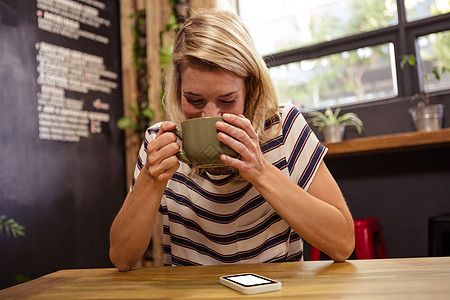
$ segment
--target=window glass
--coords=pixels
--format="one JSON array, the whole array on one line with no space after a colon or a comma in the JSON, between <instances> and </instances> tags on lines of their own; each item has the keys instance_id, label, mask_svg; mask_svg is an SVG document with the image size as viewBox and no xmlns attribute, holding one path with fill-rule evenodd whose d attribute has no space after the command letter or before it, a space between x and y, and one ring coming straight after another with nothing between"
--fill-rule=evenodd
<instances>
[{"instance_id":1,"label":"window glass","mask_svg":"<svg viewBox=\"0 0 450 300\"><path fill-rule=\"evenodd\" d=\"M256 45L261 55L266 55L301 47L306 45L328 41L334 39L369 31L393 25L398 24L396 0L317 0L313 1L297 0L239 0L239 12L250 31Z\"/></svg>"},{"instance_id":2,"label":"window glass","mask_svg":"<svg viewBox=\"0 0 450 300\"><path fill-rule=\"evenodd\" d=\"M404 3L405 4L406 16L407 21L409 22L442 14L450 12L450 0L405 0Z\"/></svg>"},{"instance_id":3,"label":"window glass","mask_svg":"<svg viewBox=\"0 0 450 300\"><path fill-rule=\"evenodd\" d=\"M355 50L321 57L317 59L303 61L274 67L269 69L272 78L276 87L280 103L292 103L301 108L322 108L330 106L349 104L363 101L376 100L396 96L397 92L395 66L395 56L392 43L370 47L366 47Z\"/></svg>"},{"instance_id":4,"label":"window glass","mask_svg":"<svg viewBox=\"0 0 450 300\"><path fill-rule=\"evenodd\" d=\"M419 37L417 41L419 50L420 61L419 76L421 76L424 90L428 92L450 88L450 31L446 31Z\"/></svg>"}]
</instances>

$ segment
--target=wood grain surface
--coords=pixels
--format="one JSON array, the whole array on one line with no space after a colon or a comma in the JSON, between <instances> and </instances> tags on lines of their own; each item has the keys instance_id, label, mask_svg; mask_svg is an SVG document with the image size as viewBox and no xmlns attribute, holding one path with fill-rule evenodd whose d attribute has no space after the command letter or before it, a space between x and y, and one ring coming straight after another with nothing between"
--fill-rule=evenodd
<instances>
[{"instance_id":1,"label":"wood grain surface","mask_svg":"<svg viewBox=\"0 0 450 300\"><path fill-rule=\"evenodd\" d=\"M128 272L120 272L115 269L91 269L63 270L44 276L32 281L9 288L0 291L0 299L222 299L247 298L268 299L291 298L306 298L329 299L333 298L358 299L450 299L450 257L439 258L414 258L371 260L352 260L342 263L334 263L330 261L314 261L291 263L181 267L164 267L136 269ZM274 279L282 282L282 290L256 295L243 295L220 284L218 276L250 272Z\"/></svg>"},{"instance_id":2,"label":"wood grain surface","mask_svg":"<svg viewBox=\"0 0 450 300\"><path fill-rule=\"evenodd\" d=\"M378 136L358 138L348 140L338 143L325 143L324 145L329 148L326 158L333 158L360 155L366 154L381 153L419 149L439 147L448 147L450 144L450 128L443 128L445 129L429 132L417 132L419 131Z\"/></svg>"}]
</instances>

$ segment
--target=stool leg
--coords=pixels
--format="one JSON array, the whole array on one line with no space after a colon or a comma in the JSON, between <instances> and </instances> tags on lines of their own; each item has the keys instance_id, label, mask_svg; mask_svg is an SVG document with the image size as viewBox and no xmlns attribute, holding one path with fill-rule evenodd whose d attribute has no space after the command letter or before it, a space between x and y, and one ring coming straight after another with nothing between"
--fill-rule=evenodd
<instances>
[{"instance_id":1,"label":"stool leg","mask_svg":"<svg viewBox=\"0 0 450 300\"><path fill-rule=\"evenodd\" d=\"M355 248L357 259L370 259L375 258L374 246L374 242L373 237L367 226L364 226L362 229L360 225L355 228Z\"/></svg>"},{"instance_id":2,"label":"stool leg","mask_svg":"<svg viewBox=\"0 0 450 300\"><path fill-rule=\"evenodd\" d=\"M316 261L320 260L321 252L320 250L311 245L310 248L310 260L312 261Z\"/></svg>"},{"instance_id":3,"label":"stool leg","mask_svg":"<svg viewBox=\"0 0 450 300\"><path fill-rule=\"evenodd\" d=\"M376 257L381 259L386 258L387 258L387 254L386 250L382 233L380 228L378 232L377 233L378 237L377 238L376 249L377 255Z\"/></svg>"}]
</instances>

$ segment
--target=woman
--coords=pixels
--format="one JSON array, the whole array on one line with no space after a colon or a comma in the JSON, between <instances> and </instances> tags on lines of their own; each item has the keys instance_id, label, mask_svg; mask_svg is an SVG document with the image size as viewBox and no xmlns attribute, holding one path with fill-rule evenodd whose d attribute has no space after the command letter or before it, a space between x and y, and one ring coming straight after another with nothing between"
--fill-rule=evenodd
<instances>
[{"instance_id":1,"label":"woman","mask_svg":"<svg viewBox=\"0 0 450 300\"><path fill-rule=\"evenodd\" d=\"M203 11L188 18L175 37L171 76L165 100L166 115L171 122L158 123L147 130L145 139L140 151L133 184L111 228L110 258L117 268L124 271L131 269L147 249L158 212L163 215L164 231L164 265L191 265L296 261L303 260L303 238L338 262L346 260L354 249L353 220L339 188L323 161L326 150L311 131L299 111L292 105L278 105L274 88L264 61L257 53L250 36L242 22L235 14L215 11ZM180 150L176 137L171 131L184 119L222 115L225 122L217 122L218 138L239 153L239 159L222 154L221 159L229 167L216 169L198 170L178 160L175 154Z\"/></svg>"}]
</instances>

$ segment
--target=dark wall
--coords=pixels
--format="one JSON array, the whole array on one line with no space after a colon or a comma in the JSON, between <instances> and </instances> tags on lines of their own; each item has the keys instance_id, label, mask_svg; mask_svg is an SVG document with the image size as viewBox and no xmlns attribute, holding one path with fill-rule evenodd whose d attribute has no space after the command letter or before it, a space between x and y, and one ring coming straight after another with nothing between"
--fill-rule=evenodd
<instances>
[{"instance_id":1,"label":"dark wall","mask_svg":"<svg viewBox=\"0 0 450 300\"><path fill-rule=\"evenodd\" d=\"M327 160L326 163L335 177L342 190L354 217L376 216L380 218L386 246L389 257L405 257L428 256L428 218L446 212L450 212L450 157L448 148L439 149L365 156L361 157Z\"/></svg>"},{"instance_id":2,"label":"dark wall","mask_svg":"<svg viewBox=\"0 0 450 300\"><path fill-rule=\"evenodd\" d=\"M326 163L341 188L354 217L374 216L380 218L388 256L394 257L428 256L428 218L446 212L450 212L450 147L446 147L359 156L353 156L342 158L325 158ZM407 99L396 99L398 100L379 102L346 108L343 112L352 111L357 113L364 122L365 126L364 136L368 136L413 131L413 124L407 110L413 104ZM431 102L444 104L444 127L450 127L450 96L434 96ZM346 138L358 138L356 131L352 128L346 128Z\"/></svg>"},{"instance_id":3,"label":"dark wall","mask_svg":"<svg viewBox=\"0 0 450 300\"><path fill-rule=\"evenodd\" d=\"M14 276L22 274L32 278L65 268L112 267L108 257L109 239L109 228L124 199L126 192L123 133L116 128L116 120L123 115L120 82L120 76L114 80L119 86L110 93L91 91L84 93L66 90L66 98L83 99L85 111L107 113L110 117L108 122L90 122L89 129L93 125L101 128L101 132L94 133L90 131L88 137L81 137L79 141L69 142L40 138L38 94L42 88L37 82L38 75L37 66L38 43L45 42L103 57L108 71L120 74L119 1L107 1L107 7L101 11L101 16L112 21L110 27L101 26L97 29L82 24L80 28L108 37L110 41L107 45L83 38L75 40L37 29L37 1L21 0L0 0L0 214L12 218L26 227L26 236L17 238L4 234L0 235L0 289L15 284ZM94 99L101 99L108 109L94 108Z\"/></svg>"}]
</instances>

